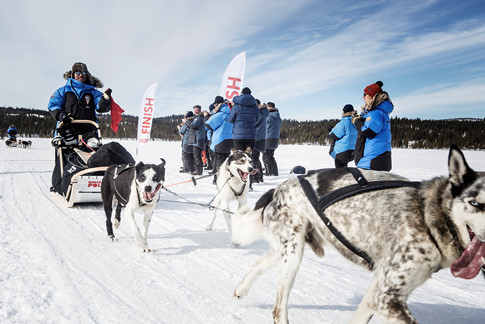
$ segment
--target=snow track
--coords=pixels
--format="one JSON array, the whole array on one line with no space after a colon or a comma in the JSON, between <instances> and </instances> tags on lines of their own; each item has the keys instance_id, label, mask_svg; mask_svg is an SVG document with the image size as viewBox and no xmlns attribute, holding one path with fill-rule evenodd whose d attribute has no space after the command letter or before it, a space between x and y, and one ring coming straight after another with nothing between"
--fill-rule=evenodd
<instances>
[{"instance_id":1,"label":"snow track","mask_svg":"<svg viewBox=\"0 0 485 324\"><path fill-rule=\"evenodd\" d=\"M53 150L48 139L34 139L31 150L1 147L0 153L0 323L257 323L270 323L272 306L276 296L276 269L271 269L258 280L245 298L239 301L232 297L233 291L253 262L268 249L267 242L259 241L247 247L233 248L222 215L218 215L213 232L204 231L212 212L199 206L165 201L179 199L164 191L153 216L148 236L153 253L143 254L134 243L131 226L122 216L121 227L115 231L117 242L110 242L106 235L104 211L101 204L85 204L66 209L49 190L53 165ZM350 319L370 281L372 274L346 261L335 252L327 249L325 259L319 259L307 248L289 300L290 323L343 323ZM478 323L485 317L485 282L482 277L467 281L453 278L447 269L437 274L410 297L410 308L422 323ZM327 148L298 146L298 161L293 152L296 148L282 146L276 151L281 175L277 177L266 177L264 184L257 184L249 199L250 206L267 190L288 178L290 169L305 160L307 169L333 166L333 161L326 154ZM395 150L393 154L395 171L416 180L446 173L446 151L429 151ZM180 165L180 143L152 142L146 148L143 161L157 164L160 154L167 160L166 185L186 180L190 177L178 172ZM190 182L169 188L193 201L207 203L216 193L210 177L193 186ZM477 167L484 162L485 152L465 152L471 167ZM135 141L124 141L123 145L133 154ZM370 323L381 323L377 318Z\"/></svg>"}]
</instances>

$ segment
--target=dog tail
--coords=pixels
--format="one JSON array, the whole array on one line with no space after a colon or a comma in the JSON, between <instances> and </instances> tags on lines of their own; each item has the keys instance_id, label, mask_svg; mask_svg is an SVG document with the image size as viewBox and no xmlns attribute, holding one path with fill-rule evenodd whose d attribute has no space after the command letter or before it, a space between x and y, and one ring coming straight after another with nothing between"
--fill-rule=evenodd
<instances>
[{"instance_id":1,"label":"dog tail","mask_svg":"<svg viewBox=\"0 0 485 324\"><path fill-rule=\"evenodd\" d=\"M272 201L273 197L274 189L272 189L265 193L257 202L253 210L252 210L247 206L243 206L236 214L232 216L232 230L231 239L234 246L245 245L251 244L262 236L263 232L263 213L266 206Z\"/></svg>"}]
</instances>

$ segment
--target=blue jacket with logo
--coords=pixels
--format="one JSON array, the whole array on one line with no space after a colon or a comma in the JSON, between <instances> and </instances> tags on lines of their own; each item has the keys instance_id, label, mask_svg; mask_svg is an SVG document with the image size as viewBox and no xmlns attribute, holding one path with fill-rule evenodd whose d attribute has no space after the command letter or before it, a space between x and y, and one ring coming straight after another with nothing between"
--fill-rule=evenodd
<instances>
[{"instance_id":1,"label":"blue jacket with logo","mask_svg":"<svg viewBox=\"0 0 485 324\"><path fill-rule=\"evenodd\" d=\"M389 100L385 100L377 106L368 112L363 117L365 120L364 124L361 129L362 133L366 136L364 151L363 157L358 162L357 167L367 169L371 169L371 161L385 152L391 152L391 131L389 114L393 111L394 106ZM372 136L365 135L370 133Z\"/></svg>"},{"instance_id":2,"label":"blue jacket with logo","mask_svg":"<svg viewBox=\"0 0 485 324\"><path fill-rule=\"evenodd\" d=\"M351 121L352 116L346 116L342 117L341 121L331 130L330 135L333 133L338 140L336 140L334 148L330 155L335 159L336 155L343 152L355 149L355 144L357 137L357 131L355 127Z\"/></svg>"},{"instance_id":3,"label":"blue jacket with logo","mask_svg":"<svg viewBox=\"0 0 485 324\"><path fill-rule=\"evenodd\" d=\"M101 91L97 90L95 86L86 84L71 78L68 78L66 84L62 87L56 90L49 100L48 109L53 117L58 121L60 121L64 115L70 113L74 119L83 119L98 122L97 116L97 112L103 113L110 111L110 105L108 104L100 107L99 103L104 94Z\"/></svg>"},{"instance_id":4,"label":"blue jacket with logo","mask_svg":"<svg viewBox=\"0 0 485 324\"><path fill-rule=\"evenodd\" d=\"M233 126L228 120L229 115L231 111L228 105L224 103L215 114L214 114L207 120L205 124L212 130L211 142L210 146L211 150L217 153L230 153L230 149L232 146L232 136Z\"/></svg>"},{"instance_id":5,"label":"blue jacket with logo","mask_svg":"<svg viewBox=\"0 0 485 324\"><path fill-rule=\"evenodd\" d=\"M280 130L282 122L279 111L276 107L269 109L269 114L267 118L267 122L266 143L266 149L277 149L279 142Z\"/></svg>"},{"instance_id":6,"label":"blue jacket with logo","mask_svg":"<svg viewBox=\"0 0 485 324\"><path fill-rule=\"evenodd\" d=\"M266 137L267 123L266 121L269 114L269 112L267 108L264 108L260 109L260 114L258 119L256 123L256 128L255 149L262 153L264 153L266 149Z\"/></svg>"}]
</instances>

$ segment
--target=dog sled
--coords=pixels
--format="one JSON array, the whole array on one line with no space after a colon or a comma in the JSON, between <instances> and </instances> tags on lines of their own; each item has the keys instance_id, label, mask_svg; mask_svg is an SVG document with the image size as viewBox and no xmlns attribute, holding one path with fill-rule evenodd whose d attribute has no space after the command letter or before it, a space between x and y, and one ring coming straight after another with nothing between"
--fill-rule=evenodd
<instances>
[{"instance_id":1,"label":"dog sled","mask_svg":"<svg viewBox=\"0 0 485 324\"><path fill-rule=\"evenodd\" d=\"M101 189L101 185L106 169L113 164L134 164L135 160L119 143L113 142L103 145L101 133L99 126L96 122L88 120L72 120L71 122L76 127L82 127L82 131L77 137L77 144L73 145L68 145L62 140L58 138L53 140L53 144L56 150L56 165L52 177L52 184L51 191L60 196L67 207L71 207L79 203L91 203L102 202Z\"/></svg>"}]
</instances>

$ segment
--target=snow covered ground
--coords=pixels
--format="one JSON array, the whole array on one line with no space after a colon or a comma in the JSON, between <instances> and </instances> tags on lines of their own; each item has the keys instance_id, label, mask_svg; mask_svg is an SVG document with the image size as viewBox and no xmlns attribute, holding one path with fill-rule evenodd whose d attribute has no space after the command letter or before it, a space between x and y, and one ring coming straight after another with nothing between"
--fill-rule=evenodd
<instances>
[{"instance_id":1,"label":"snow covered ground","mask_svg":"<svg viewBox=\"0 0 485 324\"><path fill-rule=\"evenodd\" d=\"M48 139L33 139L32 149L0 147L0 323L263 323L272 323L271 310L276 294L276 269L271 269L259 279L245 299L237 300L232 297L234 289L256 258L267 250L267 242L258 241L247 247L233 248L222 215L217 218L214 232L204 231L212 215L209 210L194 204L186 204L180 199L164 191L156 209L149 232L149 243L155 252L144 255L135 245L130 224L122 219L115 244L106 237L104 210L100 204L77 205L69 209L61 206L49 191L51 174L54 163L54 151ZM347 261L334 251L327 249L325 258L319 259L307 248L289 300L289 318L291 323L343 323L349 320L370 282L372 274ZM436 274L412 294L409 301L410 308L421 323L483 323L485 316L485 280L481 275L473 280L454 279L447 268ZM267 190L287 179L292 166L300 164L309 169L333 167L333 161L328 154L328 147L303 146L281 146L275 151L280 170L279 177L266 177L264 184L256 184L248 200L251 206ZM393 154L393 171L414 180L420 180L447 173L447 150L395 150ZM140 156L146 163L158 163L161 156L167 160L166 185L188 180L189 175L178 173L181 164L180 143L155 141L143 147ZM216 193L211 178L199 180L197 187L188 182L169 188L193 202L208 203ZM466 151L465 155L471 167L477 170L485 170L485 151ZM121 142L134 156L136 142L131 140ZM377 318L370 323L381 323Z\"/></svg>"}]
</instances>

